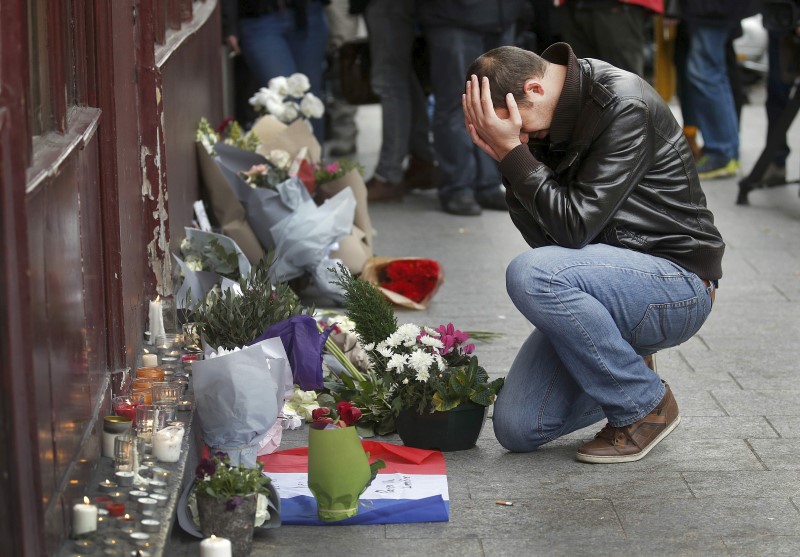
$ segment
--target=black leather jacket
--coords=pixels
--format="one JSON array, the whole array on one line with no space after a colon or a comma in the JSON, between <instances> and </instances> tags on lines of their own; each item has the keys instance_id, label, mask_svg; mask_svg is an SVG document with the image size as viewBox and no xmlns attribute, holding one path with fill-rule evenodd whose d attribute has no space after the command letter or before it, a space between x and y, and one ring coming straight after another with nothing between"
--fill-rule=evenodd
<instances>
[{"instance_id":1,"label":"black leather jacket","mask_svg":"<svg viewBox=\"0 0 800 557\"><path fill-rule=\"evenodd\" d=\"M654 90L639 77L595 59L576 59L568 45L561 43L549 48L542 56L552 62L568 64L567 80L555 113L548 144L519 145L501 161L500 168L504 178L511 218L531 247L555 244L579 249L591 243L603 243L647 253L667 259L705 279L716 280L722 276L721 264L724 243L707 207L690 150L679 125L668 107ZM552 143L557 132L563 141Z\"/></svg>"}]
</instances>

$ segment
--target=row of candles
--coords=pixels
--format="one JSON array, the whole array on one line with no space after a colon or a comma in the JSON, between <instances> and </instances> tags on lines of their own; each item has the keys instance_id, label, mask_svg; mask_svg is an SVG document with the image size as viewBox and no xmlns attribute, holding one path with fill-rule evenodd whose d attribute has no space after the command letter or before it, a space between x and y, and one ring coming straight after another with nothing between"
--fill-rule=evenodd
<instances>
[{"instance_id":1,"label":"row of candles","mask_svg":"<svg viewBox=\"0 0 800 557\"><path fill-rule=\"evenodd\" d=\"M90 500L86 497L72 508L74 548L77 555L92 553L101 545L103 555L139 555L146 557L152 544L151 535L161 530L161 523L156 517L157 509L169 500L168 482L170 471L157 466L158 462L175 462L179 461L184 432L184 423L177 420L177 411L191 410L191 401L184 400L192 361L198 358L196 341L193 346L194 353L180 354L181 335L160 335L155 348L158 353L146 352L142 357L142 365L137 369L127 394L112 398L112 414L103 419L102 454L114 460L114 476L99 483L97 489L102 494ZM226 553L211 553L208 557L228 557Z\"/></svg>"}]
</instances>

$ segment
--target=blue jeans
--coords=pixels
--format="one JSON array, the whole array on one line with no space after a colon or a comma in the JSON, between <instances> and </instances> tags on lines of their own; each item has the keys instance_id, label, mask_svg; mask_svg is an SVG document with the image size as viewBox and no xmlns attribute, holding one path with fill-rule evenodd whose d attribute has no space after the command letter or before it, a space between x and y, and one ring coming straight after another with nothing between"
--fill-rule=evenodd
<instances>
[{"instance_id":1,"label":"blue jeans","mask_svg":"<svg viewBox=\"0 0 800 557\"><path fill-rule=\"evenodd\" d=\"M688 21L690 40L686 69L689 95L702 136L704 153L716 158L727 160L739 158L739 130L736 110L726 66L726 44L734 26L739 24L739 21L723 22L716 24L694 21Z\"/></svg>"},{"instance_id":2,"label":"blue jeans","mask_svg":"<svg viewBox=\"0 0 800 557\"><path fill-rule=\"evenodd\" d=\"M517 354L495 405L493 422L496 438L508 450L520 452L530 451L547 442L608 417L609 424L618 427L632 424L647 415L663 399L665 388L658 375L645 365L642 356L685 342L699 330L711 311L711 291L698 276L662 258L603 244L594 244L579 250L550 246L531 250L515 258L508 267L506 275L508 293L515 305L536 328Z\"/></svg>"},{"instance_id":3,"label":"blue jeans","mask_svg":"<svg viewBox=\"0 0 800 557\"><path fill-rule=\"evenodd\" d=\"M435 152L439 163L439 184L438 191L440 200L462 195L473 195L482 191L497 189L501 183L501 178L495 161L474 144L465 128L461 99L465 89L467 67L473 60L488 50L499 46L513 44L513 26L500 33L486 33L451 27L433 27L425 30L431 56L431 81L435 101L433 127Z\"/></svg>"},{"instance_id":4,"label":"blue jeans","mask_svg":"<svg viewBox=\"0 0 800 557\"><path fill-rule=\"evenodd\" d=\"M413 0L371 0L367 5L365 16L369 37L371 61L371 83L374 91L381 98L382 114L382 140L379 158L374 175L385 181L396 184L403 180L403 161L409 153L425 161L434 161L434 155L430 137L430 123L427 112L427 100L413 67L412 48L416 32Z\"/></svg>"},{"instance_id":5,"label":"blue jeans","mask_svg":"<svg viewBox=\"0 0 800 557\"><path fill-rule=\"evenodd\" d=\"M323 100L323 74L328 34L327 20L322 5L318 2L310 2L308 6L308 23L305 29L297 29L294 12L289 9L254 18L243 18L239 20L239 40L241 49L247 65L261 87L266 87L270 79L280 76L288 76L297 72L305 74L310 81L312 93ZM315 136L321 144L324 139L324 118L310 119Z\"/></svg>"}]
</instances>

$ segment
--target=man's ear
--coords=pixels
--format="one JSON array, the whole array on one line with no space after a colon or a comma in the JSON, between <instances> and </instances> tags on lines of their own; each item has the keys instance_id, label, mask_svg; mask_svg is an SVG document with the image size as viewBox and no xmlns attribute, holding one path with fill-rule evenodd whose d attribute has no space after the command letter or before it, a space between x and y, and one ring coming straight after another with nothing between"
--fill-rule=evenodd
<instances>
[{"instance_id":1,"label":"man's ear","mask_svg":"<svg viewBox=\"0 0 800 557\"><path fill-rule=\"evenodd\" d=\"M532 100L531 96L532 97L540 96L544 94L544 88L541 80L536 78L528 78L524 84L524 88L525 96Z\"/></svg>"}]
</instances>

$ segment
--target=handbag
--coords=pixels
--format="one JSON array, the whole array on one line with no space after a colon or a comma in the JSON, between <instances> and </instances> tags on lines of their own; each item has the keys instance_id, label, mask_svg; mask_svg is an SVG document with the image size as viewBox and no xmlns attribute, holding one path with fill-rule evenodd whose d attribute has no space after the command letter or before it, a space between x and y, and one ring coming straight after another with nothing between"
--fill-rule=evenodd
<instances>
[{"instance_id":1,"label":"handbag","mask_svg":"<svg viewBox=\"0 0 800 557\"><path fill-rule=\"evenodd\" d=\"M379 103L380 99L373 90L370 81L370 59L369 42L365 37L346 42L339 47L339 64L341 89L343 97L351 105L362 105Z\"/></svg>"}]
</instances>

